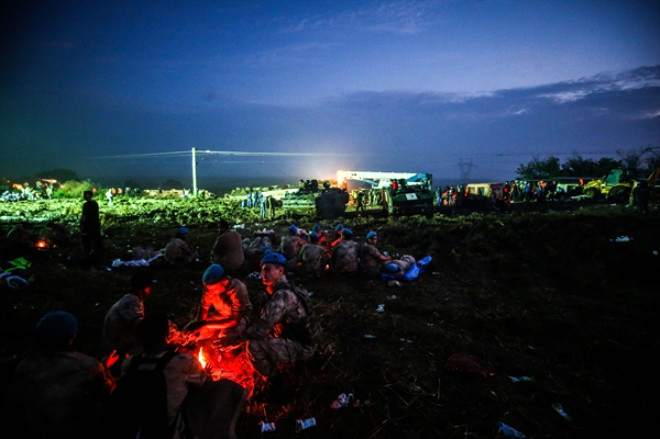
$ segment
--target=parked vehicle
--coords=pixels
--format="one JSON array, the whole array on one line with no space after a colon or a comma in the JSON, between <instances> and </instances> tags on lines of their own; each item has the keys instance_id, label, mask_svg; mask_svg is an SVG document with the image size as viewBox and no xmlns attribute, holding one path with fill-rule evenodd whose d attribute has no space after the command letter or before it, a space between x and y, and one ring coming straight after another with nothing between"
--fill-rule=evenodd
<instances>
[{"instance_id":1,"label":"parked vehicle","mask_svg":"<svg viewBox=\"0 0 660 439\"><path fill-rule=\"evenodd\" d=\"M404 172L353 171L339 170L337 174L338 185L345 188L353 195L349 201L349 206L356 211L373 212L383 213L394 216L419 214L429 216L433 216L435 194L432 188L432 174L421 172L416 173ZM361 210L360 199L369 200L364 203L364 210Z\"/></svg>"},{"instance_id":2,"label":"parked vehicle","mask_svg":"<svg viewBox=\"0 0 660 439\"><path fill-rule=\"evenodd\" d=\"M596 198L605 197L614 201L627 201L637 182L632 176L629 171L622 169L612 169L607 175L602 178L593 180L586 183L583 187L583 194L590 198ZM654 186L660 172L660 167L657 167L649 176L646 181L649 186Z\"/></svg>"}]
</instances>

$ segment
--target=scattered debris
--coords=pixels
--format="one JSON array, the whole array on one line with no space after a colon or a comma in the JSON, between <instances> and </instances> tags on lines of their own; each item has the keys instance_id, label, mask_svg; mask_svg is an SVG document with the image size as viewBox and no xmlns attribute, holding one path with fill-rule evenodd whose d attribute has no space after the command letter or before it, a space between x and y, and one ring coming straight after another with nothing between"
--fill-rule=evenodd
<instances>
[{"instance_id":1,"label":"scattered debris","mask_svg":"<svg viewBox=\"0 0 660 439\"><path fill-rule=\"evenodd\" d=\"M0 285L6 285L11 289L17 290L26 288L30 284L27 280L17 275L10 274L12 273L8 271L6 272L0 273Z\"/></svg>"},{"instance_id":2,"label":"scattered debris","mask_svg":"<svg viewBox=\"0 0 660 439\"><path fill-rule=\"evenodd\" d=\"M351 403L354 397L355 396L351 393L347 394L343 393L338 395L336 399L331 403L330 407L335 410L337 410L344 407L348 407Z\"/></svg>"},{"instance_id":3,"label":"scattered debris","mask_svg":"<svg viewBox=\"0 0 660 439\"><path fill-rule=\"evenodd\" d=\"M313 416L309 418L303 419L298 419L296 422L296 426L295 430L297 434L298 433L302 431L312 427L316 425L316 420Z\"/></svg>"},{"instance_id":4,"label":"scattered debris","mask_svg":"<svg viewBox=\"0 0 660 439\"><path fill-rule=\"evenodd\" d=\"M571 417L564 411L562 405L559 403L554 403L553 405L552 403L552 408L561 416L568 421L571 421Z\"/></svg>"},{"instance_id":5,"label":"scattered debris","mask_svg":"<svg viewBox=\"0 0 660 439\"><path fill-rule=\"evenodd\" d=\"M260 427L260 432L262 433L266 433L275 432L276 430L276 426L274 422L268 422L262 421L259 423Z\"/></svg>"},{"instance_id":6,"label":"scattered debris","mask_svg":"<svg viewBox=\"0 0 660 439\"><path fill-rule=\"evenodd\" d=\"M522 382L526 382L533 381L533 378L528 376L522 376L518 377L510 376L508 378L514 383Z\"/></svg>"},{"instance_id":7,"label":"scattered debris","mask_svg":"<svg viewBox=\"0 0 660 439\"><path fill-rule=\"evenodd\" d=\"M524 439L526 438L526 435L512 427L502 422L498 422L498 427L499 427L498 431L502 433L505 437L509 438Z\"/></svg>"}]
</instances>

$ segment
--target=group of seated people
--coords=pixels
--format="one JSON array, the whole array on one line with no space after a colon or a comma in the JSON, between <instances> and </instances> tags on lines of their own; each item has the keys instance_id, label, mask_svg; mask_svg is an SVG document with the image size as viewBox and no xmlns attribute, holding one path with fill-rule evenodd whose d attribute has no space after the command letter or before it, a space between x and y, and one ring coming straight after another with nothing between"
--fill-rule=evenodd
<instances>
[{"instance_id":1,"label":"group of seated people","mask_svg":"<svg viewBox=\"0 0 660 439\"><path fill-rule=\"evenodd\" d=\"M136 429L144 437L183 438L192 430L197 438L209 437L204 431L225 429L228 437L234 437L234 425L246 399L254 395L272 403L283 402L292 397L293 387L280 366L309 358L315 354L320 343L319 332L307 292L286 279L292 273L307 273L318 276L325 271L341 274L359 274L376 277L405 275L416 263L414 256L406 255L396 259L377 250L378 232L370 231L362 244L354 240L352 230L339 224L327 232L317 223L309 233L292 224L275 247L273 233L261 233L252 241L245 241L222 220L219 235L213 246L210 263L201 276L203 287L196 318L181 329L165 315L146 312L145 306L152 294L155 278L151 271L141 268L133 273L129 290L112 305L105 315L99 357L95 358L76 350L75 342L78 331L78 319L67 311L57 310L45 314L36 325L38 348L17 366L3 405L14 427L27 437L135 437ZM231 380L215 379L211 365L203 365L196 355L198 347L202 345L228 356L242 354L261 387L248 388ZM241 279L254 258L268 298L260 311L254 310L246 284ZM146 380L135 378L145 371L158 371L164 383L165 393L160 403L143 401L142 395L159 393L143 390ZM170 241L180 248L186 246L187 230L181 227ZM165 259L170 263L181 262L168 257L167 250ZM188 257L199 257L195 250Z\"/></svg>"},{"instance_id":2,"label":"group of seated people","mask_svg":"<svg viewBox=\"0 0 660 439\"><path fill-rule=\"evenodd\" d=\"M211 249L210 262L221 264L228 273L235 275L258 271L260 258L268 251L277 251L285 257L287 272L318 277L323 273L358 274L368 277L377 277L384 273L397 276L407 272L416 262L414 256L406 255L396 259L377 249L378 235L376 231L367 232L364 242L358 242L355 238L352 230L340 223L332 227L323 227L318 223L313 226L310 232L291 223L285 235L277 236L273 230L258 232L253 239L243 238L238 231L232 229L227 221L221 220L218 235ZM181 227L163 250L164 259L171 265L187 264L194 261L199 261L199 252L188 244L188 229Z\"/></svg>"},{"instance_id":3,"label":"group of seated people","mask_svg":"<svg viewBox=\"0 0 660 439\"><path fill-rule=\"evenodd\" d=\"M78 351L74 348L78 329L78 319L67 311L57 310L45 314L36 325L38 348L17 366L2 408L10 415L12 430L31 438L62 437L76 438L89 437L156 437L160 438L217 437L219 428L226 432L221 437L235 437L234 426L245 401L252 391L230 379L215 379L211 367L202 365L195 354L198 342L226 353L229 346L235 355L245 355L254 377L263 385L256 395L271 403L282 403L293 396L293 387L278 366L309 358L316 352L318 340L309 323L313 314L307 293L289 283L286 276L286 260L281 253L267 252L260 261L261 278L269 297L259 314L255 315L245 283L231 275L218 263L210 264L202 274L203 291L196 318L181 330L163 314L146 312L145 305L152 294L154 279L151 271L139 268L131 278L131 288L109 308L104 319L100 357L96 358ZM165 390L160 401L145 400L145 394L156 395L157 391L145 391L145 371L158 371Z\"/></svg>"},{"instance_id":4,"label":"group of seated people","mask_svg":"<svg viewBox=\"0 0 660 439\"><path fill-rule=\"evenodd\" d=\"M288 233L280 238L277 249L287 260L286 266L289 272L310 275L318 277L325 272L341 274L359 274L365 277L378 277L385 273L395 276L400 276L407 272L417 262L412 255L404 255L399 258L393 258L386 252L382 252L377 248L378 234L375 230L368 232L363 243L354 239L353 231L339 223L333 229L325 230L318 224L314 225L310 233L293 224L289 226ZM267 237L257 237L252 243L246 237L245 254L251 256L272 248L272 240Z\"/></svg>"}]
</instances>

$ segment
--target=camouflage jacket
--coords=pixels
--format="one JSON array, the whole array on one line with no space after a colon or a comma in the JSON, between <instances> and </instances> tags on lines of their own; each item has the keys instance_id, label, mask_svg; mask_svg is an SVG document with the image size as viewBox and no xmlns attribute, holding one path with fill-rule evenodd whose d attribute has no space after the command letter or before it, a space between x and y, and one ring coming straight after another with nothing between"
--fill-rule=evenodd
<instances>
[{"instance_id":1,"label":"camouflage jacket","mask_svg":"<svg viewBox=\"0 0 660 439\"><path fill-rule=\"evenodd\" d=\"M64 437L71 438L96 437L102 418L102 409L114 386L114 381L110 373L101 362L80 352L63 350L65 351L38 351L25 358L17 367L6 396L4 411L15 428L7 431L20 432L20 437L41 438Z\"/></svg>"},{"instance_id":2,"label":"camouflage jacket","mask_svg":"<svg viewBox=\"0 0 660 439\"><path fill-rule=\"evenodd\" d=\"M343 240L333 247L332 253L333 271L341 273L356 273L359 268L359 257L360 245L357 241L349 240Z\"/></svg>"}]
</instances>

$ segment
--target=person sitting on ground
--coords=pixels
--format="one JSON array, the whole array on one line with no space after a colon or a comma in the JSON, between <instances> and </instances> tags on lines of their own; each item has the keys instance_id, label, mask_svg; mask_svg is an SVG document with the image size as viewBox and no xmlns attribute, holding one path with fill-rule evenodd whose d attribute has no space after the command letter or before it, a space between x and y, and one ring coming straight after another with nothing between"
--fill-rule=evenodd
<instances>
[{"instance_id":1,"label":"person sitting on ground","mask_svg":"<svg viewBox=\"0 0 660 439\"><path fill-rule=\"evenodd\" d=\"M5 430L23 437L36 439L55 438L68 438L77 439L98 437L105 407L111 393L115 387L115 382L108 369L118 357L110 355L105 364L75 349L74 344L78 331L78 321L73 315L65 311L53 311L44 315L36 325L38 348L19 363L15 371L6 394L2 409L9 424L3 426Z\"/></svg>"},{"instance_id":2,"label":"person sitting on ground","mask_svg":"<svg viewBox=\"0 0 660 439\"><path fill-rule=\"evenodd\" d=\"M144 318L145 312L144 304L149 298L152 292L154 281L152 273L146 270L141 270L132 275L131 282L131 291L125 294L111 306L105 316L102 331L102 353L106 355L115 350L120 359L117 365L113 370L113 375L118 376L122 361L129 356L141 353L143 348L137 338L136 329L139 322Z\"/></svg>"},{"instance_id":3,"label":"person sitting on ground","mask_svg":"<svg viewBox=\"0 0 660 439\"><path fill-rule=\"evenodd\" d=\"M240 336L249 324L252 308L247 288L243 282L226 274L222 266L218 264L212 264L205 271L202 278L204 288L198 312L197 319L186 326L185 331L191 331L198 332L197 339L220 339Z\"/></svg>"},{"instance_id":4,"label":"person sitting on ground","mask_svg":"<svg viewBox=\"0 0 660 439\"><path fill-rule=\"evenodd\" d=\"M288 234L281 239L280 251L287 261L287 269L293 269L298 261L300 249L306 242L299 234L299 228L292 224L288 230Z\"/></svg>"},{"instance_id":5,"label":"person sitting on ground","mask_svg":"<svg viewBox=\"0 0 660 439\"><path fill-rule=\"evenodd\" d=\"M310 315L311 311L308 307L307 298L297 294L287 279L285 270L286 258L280 253L271 252L265 255L261 262L261 272L262 280L269 297L262 310L260 318L244 332L244 336L248 341L248 356L253 366L258 373L267 380L266 387L266 395L277 399L286 397L287 389L285 381L278 368L278 364L291 363L296 361L310 358L316 351L316 341L307 331L302 323Z\"/></svg>"},{"instance_id":6,"label":"person sitting on ground","mask_svg":"<svg viewBox=\"0 0 660 439\"><path fill-rule=\"evenodd\" d=\"M45 237L53 246L58 247L64 247L69 246L71 238L71 233L65 225L52 221L48 221L46 225L48 229L46 233Z\"/></svg>"},{"instance_id":7,"label":"person sitting on ground","mask_svg":"<svg viewBox=\"0 0 660 439\"><path fill-rule=\"evenodd\" d=\"M325 233L320 224L315 224L312 229L312 233L313 232L317 233L318 237L318 242L317 244L322 246L326 248L328 255L330 254L331 250L331 244L326 233Z\"/></svg>"},{"instance_id":8,"label":"person sitting on ground","mask_svg":"<svg viewBox=\"0 0 660 439\"><path fill-rule=\"evenodd\" d=\"M244 263L245 257L243 246L242 238L239 232L231 229L229 224L226 220L221 220L219 226L219 234L212 248L211 255L211 264L220 264L228 274L235 275L239 274Z\"/></svg>"},{"instance_id":9,"label":"person sitting on ground","mask_svg":"<svg viewBox=\"0 0 660 439\"><path fill-rule=\"evenodd\" d=\"M375 277L379 274L384 264L388 263L393 260L390 256L382 254L377 248L376 245L378 238L378 234L374 231L370 231L366 236L366 242L361 245L360 252L360 272L366 276Z\"/></svg>"},{"instance_id":10,"label":"person sitting on ground","mask_svg":"<svg viewBox=\"0 0 660 439\"><path fill-rule=\"evenodd\" d=\"M356 241L353 240L353 233L351 229L343 228L341 234L342 234L341 241L333 247L332 258L331 256L333 272L345 274L354 274L358 272L359 268L359 260L360 244Z\"/></svg>"},{"instance_id":11,"label":"person sitting on ground","mask_svg":"<svg viewBox=\"0 0 660 439\"><path fill-rule=\"evenodd\" d=\"M341 242L342 235L342 231L344 227L343 224L340 223L335 226L334 231L335 235L333 239L330 244L331 251L339 242Z\"/></svg>"},{"instance_id":12,"label":"person sitting on ground","mask_svg":"<svg viewBox=\"0 0 660 439\"><path fill-rule=\"evenodd\" d=\"M149 437L166 439L187 437L182 434L186 429L182 408L183 403L192 387L199 388L207 382L208 376L199 361L191 354L177 351L176 347L168 343L169 321L166 315L162 314L146 315L137 326L136 331L137 339L144 348L142 353L133 355L124 362L119 382L110 407L112 437L121 438ZM161 384L164 377L164 387L156 388L155 380L146 376L149 371L162 373Z\"/></svg>"},{"instance_id":13,"label":"person sitting on ground","mask_svg":"<svg viewBox=\"0 0 660 439\"><path fill-rule=\"evenodd\" d=\"M25 256L30 257L35 253L35 249L33 246L36 240L36 235L34 234L32 225L28 223L14 225L6 235L8 244L7 249L7 256L12 257Z\"/></svg>"},{"instance_id":14,"label":"person sitting on ground","mask_svg":"<svg viewBox=\"0 0 660 439\"><path fill-rule=\"evenodd\" d=\"M198 252L192 248L188 243L187 240L189 236L189 230L185 227L180 227L177 231L174 237L169 240L164 250L164 259L171 265L186 265L198 259Z\"/></svg>"},{"instance_id":15,"label":"person sitting on ground","mask_svg":"<svg viewBox=\"0 0 660 439\"><path fill-rule=\"evenodd\" d=\"M303 245L300 250L299 260L302 262L301 269L302 273L310 274L319 277L325 266L329 261L327 258L327 249L319 244L319 237L315 231L310 234L310 242Z\"/></svg>"},{"instance_id":16,"label":"person sitting on ground","mask_svg":"<svg viewBox=\"0 0 660 439\"><path fill-rule=\"evenodd\" d=\"M246 271L250 271L259 270L259 262L267 250L272 250L273 245L271 239L267 236L256 236L247 246L244 251L245 257L244 268L245 266Z\"/></svg>"}]
</instances>

